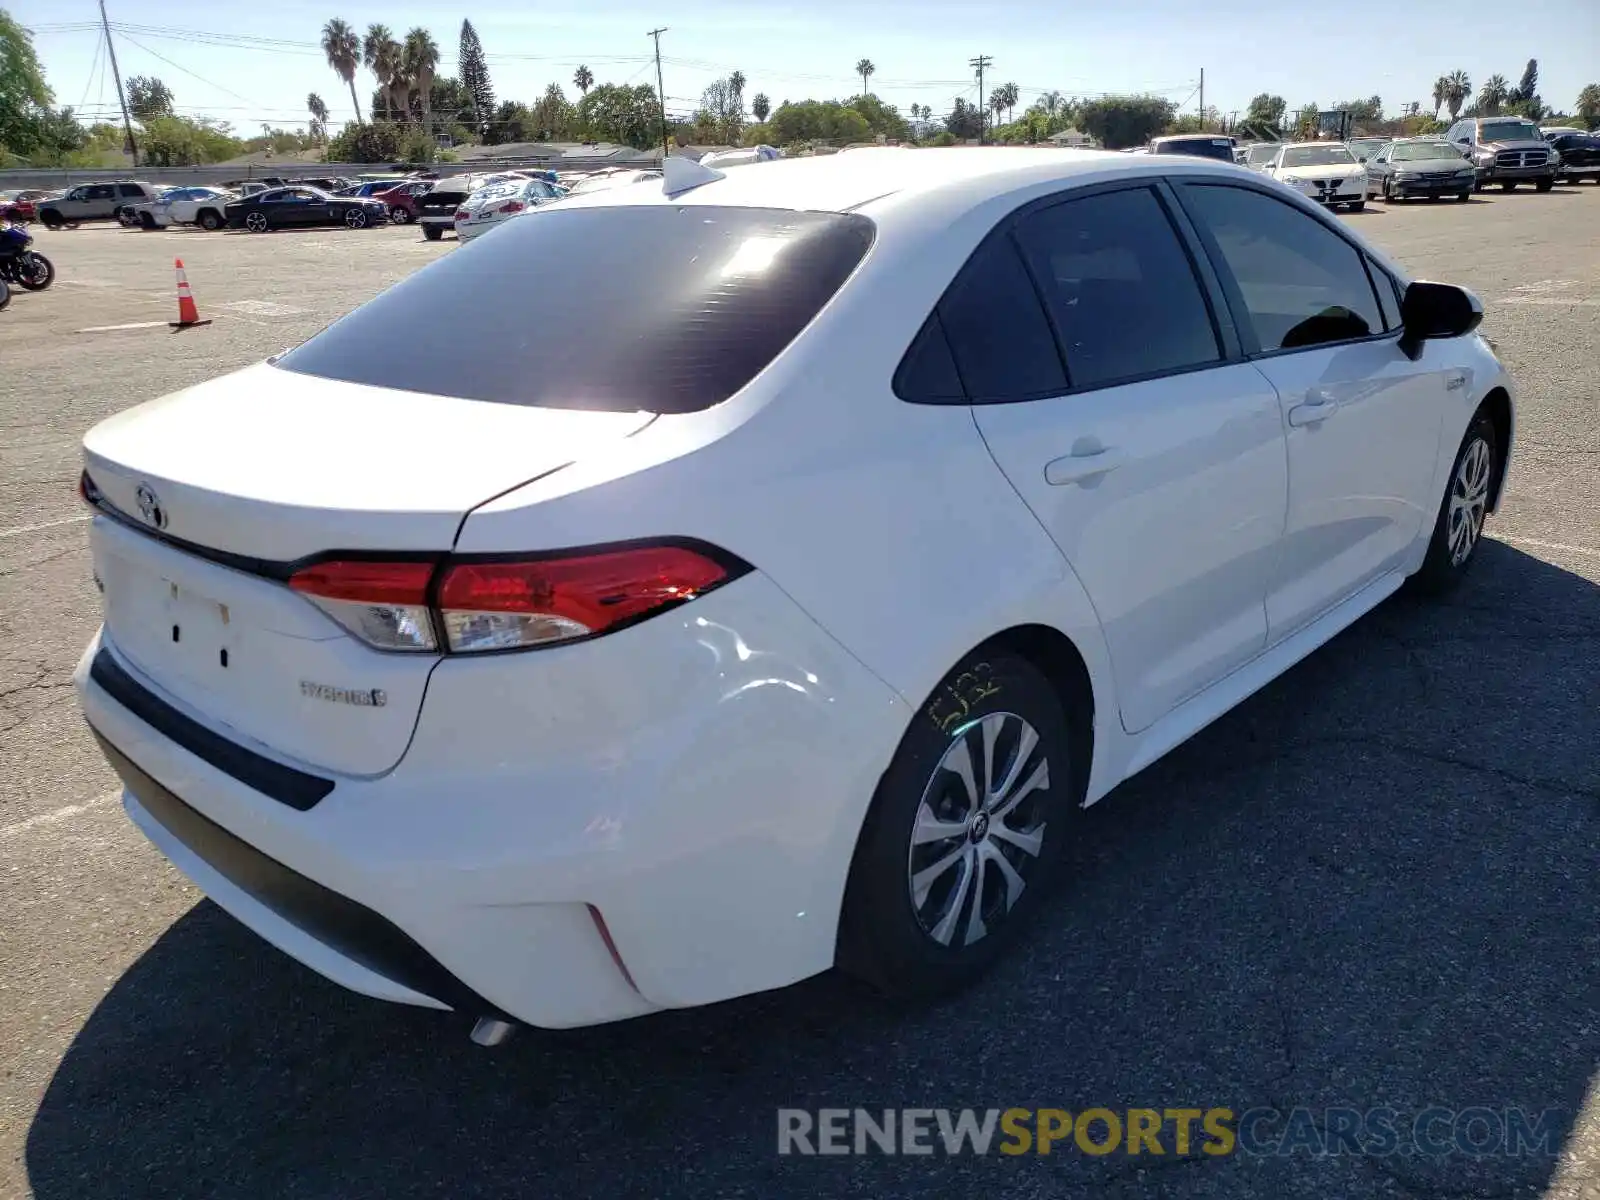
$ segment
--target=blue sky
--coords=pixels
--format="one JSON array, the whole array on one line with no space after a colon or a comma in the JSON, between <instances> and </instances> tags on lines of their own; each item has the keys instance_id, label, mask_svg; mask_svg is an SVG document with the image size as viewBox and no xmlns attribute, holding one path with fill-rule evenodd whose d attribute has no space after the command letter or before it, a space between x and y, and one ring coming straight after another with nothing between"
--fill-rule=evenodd
<instances>
[{"instance_id":1,"label":"blue sky","mask_svg":"<svg viewBox=\"0 0 1600 1200\"><path fill-rule=\"evenodd\" d=\"M822 0L787 8L715 0L663 0L652 8L631 0L546 0L535 7L509 0L474 0L469 13L433 5L378 5L365 1L199 4L189 0L106 0L112 20L146 28L115 37L122 74L157 74L173 89L180 111L226 119L247 136L263 124L302 125L306 93L318 91L338 121L352 117L348 90L325 65L316 44L323 21L338 14L358 28L381 20L399 35L417 23L431 29L444 54L443 73L454 73L460 17L470 15L486 49L497 97L532 101L553 80L575 98L571 80L576 64L587 63L599 82L655 82L647 29L667 26L662 45L669 109L687 113L707 82L738 67L748 77L747 96L764 91L772 101L842 98L860 91L852 66L862 56L878 65L871 90L905 111L913 101L945 113L956 96L977 97L967 60L980 52L994 58L989 83L1017 82L1025 105L1046 89L1079 96L1110 91L1159 91L1193 112L1201 67L1205 69L1207 105L1241 111L1258 91L1282 94L1292 106L1379 94L1390 112L1415 99L1429 106L1432 79L1457 67L1467 71L1475 87L1496 71L1515 84L1528 57L1540 59L1540 91L1548 105L1571 111L1579 88L1600 78L1600 4L1593 0L1547 0L1536 8L1487 0L1350 0L1330 5L1319 23L1284 2L1135 0L1091 6L1029 2L982 7L960 0ZM24 25L38 28L35 43L59 103L77 105L85 117L113 114L117 96L92 27L99 11L91 0L1 0ZM356 81L364 110L374 82L363 70ZM252 45L224 44L239 37L266 40Z\"/></svg>"}]
</instances>

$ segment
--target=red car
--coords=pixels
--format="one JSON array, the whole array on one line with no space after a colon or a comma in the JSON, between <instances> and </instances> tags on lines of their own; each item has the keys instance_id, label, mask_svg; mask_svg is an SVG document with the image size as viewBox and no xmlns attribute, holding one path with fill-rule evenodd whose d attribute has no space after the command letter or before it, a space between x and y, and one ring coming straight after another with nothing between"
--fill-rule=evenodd
<instances>
[{"instance_id":1,"label":"red car","mask_svg":"<svg viewBox=\"0 0 1600 1200\"><path fill-rule=\"evenodd\" d=\"M36 220L36 200L52 194L46 191L34 190L22 191L7 199L0 199L0 220L7 220L25 223Z\"/></svg>"},{"instance_id":2,"label":"red car","mask_svg":"<svg viewBox=\"0 0 1600 1200\"><path fill-rule=\"evenodd\" d=\"M374 193L372 198L382 201L388 206L390 221L395 224L406 224L412 222L417 217L417 199L433 187L432 180L410 180L382 192Z\"/></svg>"}]
</instances>

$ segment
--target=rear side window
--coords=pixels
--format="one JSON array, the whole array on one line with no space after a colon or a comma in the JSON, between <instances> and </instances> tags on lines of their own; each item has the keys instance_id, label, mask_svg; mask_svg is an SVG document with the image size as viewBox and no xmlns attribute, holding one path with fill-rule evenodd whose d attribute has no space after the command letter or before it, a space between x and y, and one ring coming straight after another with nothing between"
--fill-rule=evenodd
<instances>
[{"instance_id":1,"label":"rear side window","mask_svg":"<svg viewBox=\"0 0 1600 1200\"><path fill-rule=\"evenodd\" d=\"M1159 200L1148 188L1136 188L1071 200L1026 216L1016 230L1058 333L1073 388L1091 387L1219 362L1221 353L1207 303L1189 258Z\"/></svg>"},{"instance_id":2,"label":"rear side window","mask_svg":"<svg viewBox=\"0 0 1600 1200\"><path fill-rule=\"evenodd\" d=\"M467 243L414 274L278 359L279 368L354 383L524 406L667 413L698 411L726 400L772 361L834 296L865 255L875 235L872 221L858 214L700 206L650 206L548 209L505 224L493 237Z\"/></svg>"},{"instance_id":3,"label":"rear side window","mask_svg":"<svg viewBox=\"0 0 1600 1200\"><path fill-rule=\"evenodd\" d=\"M1184 197L1235 301L1242 306L1262 351L1294 349L1370 336L1384 331L1384 321L1361 254L1349 243L1312 216L1261 192L1237 186L1185 185Z\"/></svg>"},{"instance_id":4,"label":"rear side window","mask_svg":"<svg viewBox=\"0 0 1600 1200\"><path fill-rule=\"evenodd\" d=\"M1056 395L1067 389L1066 376L1047 318L1016 246L1009 234L989 238L965 265L938 306L938 312L962 381L972 403L1007 402Z\"/></svg>"},{"instance_id":5,"label":"rear side window","mask_svg":"<svg viewBox=\"0 0 1600 1200\"><path fill-rule=\"evenodd\" d=\"M958 404L967 402L965 392L937 311L930 314L899 367L894 380L894 391L898 397L909 402L929 404Z\"/></svg>"}]
</instances>

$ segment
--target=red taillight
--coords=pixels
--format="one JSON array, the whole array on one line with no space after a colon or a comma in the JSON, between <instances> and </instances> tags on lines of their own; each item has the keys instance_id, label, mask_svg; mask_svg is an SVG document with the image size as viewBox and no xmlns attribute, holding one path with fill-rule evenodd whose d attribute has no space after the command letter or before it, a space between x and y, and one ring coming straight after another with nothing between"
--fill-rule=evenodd
<instances>
[{"instance_id":1,"label":"red taillight","mask_svg":"<svg viewBox=\"0 0 1600 1200\"><path fill-rule=\"evenodd\" d=\"M301 569L289 578L290 587L304 595L346 629L370 644L387 650L428 651L437 649L437 638L427 600L428 587L434 570L433 562L388 562L332 559Z\"/></svg>"},{"instance_id":2,"label":"red taillight","mask_svg":"<svg viewBox=\"0 0 1600 1200\"><path fill-rule=\"evenodd\" d=\"M455 214L454 219L457 221L461 221L469 219L471 215L467 209L458 209Z\"/></svg>"},{"instance_id":3,"label":"red taillight","mask_svg":"<svg viewBox=\"0 0 1600 1200\"><path fill-rule=\"evenodd\" d=\"M504 214L510 214L523 211L526 206L523 202L516 200L511 200L500 206L497 211Z\"/></svg>"},{"instance_id":4,"label":"red taillight","mask_svg":"<svg viewBox=\"0 0 1600 1200\"><path fill-rule=\"evenodd\" d=\"M446 568L437 597L449 648L458 652L535 646L603 633L665 607L688 600L729 578L727 566L689 547L667 545L536 560L455 563Z\"/></svg>"},{"instance_id":5,"label":"red taillight","mask_svg":"<svg viewBox=\"0 0 1600 1200\"><path fill-rule=\"evenodd\" d=\"M461 561L383 561L344 559L322 561L293 573L288 583L344 627L371 645L388 650L435 651L442 632L445 649L460 653L528 648L599 635L693 598L749 568L709 547L704 551L683 544L663 544L536 559Z\"/></svg>"}]
</instances>

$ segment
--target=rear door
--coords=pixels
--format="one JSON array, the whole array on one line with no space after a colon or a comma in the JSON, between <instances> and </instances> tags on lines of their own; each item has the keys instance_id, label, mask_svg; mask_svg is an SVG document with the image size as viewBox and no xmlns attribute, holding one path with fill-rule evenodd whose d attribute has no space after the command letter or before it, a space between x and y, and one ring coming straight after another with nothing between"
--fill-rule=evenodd
<instances>
[{"instance_id":1,"label":"rear door","mask_svg":"<svg viewBox=\"0 0 1600 1200\"><path fill-rule=\"evenodd\" d=\"M1447 342L1426 342L1416 361L1399 349L1398 304L1394 282L1330 221L1303 211L1296 204L1247 185L1197 179L1180 186L1180 194L1218 271L1248 354L1280 395L1287 437L1289 480L1287 525L1266 599L1270 640L1277 643L1401 562L1439 505L1432 491L1447 392L1466 383Z\"/></svg>"},{"instance_id":2,"label":"rear door","mask_svg":"<svg viewBox=\"0 0 1600 1200\"><path fill-rule=\"evenodd\" d=\"M1282 528L1287 482L1277 395L1261 374L1242 361L1210 277L1163 187L1141 185L1065 193L1059 202L1026 211L987 241L941 303L938 313L974 406L975 420L1000 467L1058 545L1086 588L1107 634L1124 727L1138 732L1262 650L1266 635L1264 604L1268 573Z\"/></svg>"},{"instance_id":3,"label":"rear door","mask_svg":"<svg viewBox=\"0 0 1600 1200\"><path fill-rule=\"evenodd\" d=\"M113 216L117 203L115 185L103 184L88 187L85 194L85 200L78 215L88 219L108 218Z\"/></svg>"}]
</instances>

